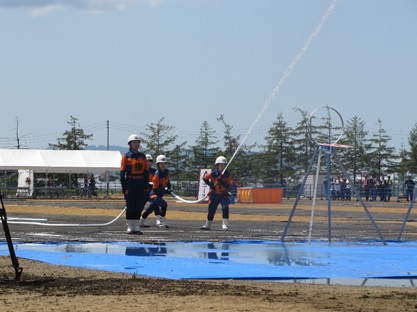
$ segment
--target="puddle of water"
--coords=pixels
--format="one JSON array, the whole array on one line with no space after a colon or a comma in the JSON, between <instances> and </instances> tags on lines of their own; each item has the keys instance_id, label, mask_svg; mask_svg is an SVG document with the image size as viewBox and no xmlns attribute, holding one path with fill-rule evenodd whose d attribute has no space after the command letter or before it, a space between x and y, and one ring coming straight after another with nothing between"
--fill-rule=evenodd
<instances>
[{"instance_id":1,"label":"puddle of water","mask_svg":"<svg viewBox=\"0 0 417 312\"><path fill-rule=\"evenodd\" d=\"M307 284L322 285L334 285L357 286L372 286L385 287L410 288L410 287L414 288L417 283L417 279L400 278L388 279L371 279L349 278L331 278L327 279L304 279L280 280L276 282L293 283Z\"/></svg>"},{"instance_id":2,"label":"puddle of water","mask_svg":"<svg viewBox=\"0 0 417 312\"><path fill-rule=\"evenodd\" d=\"M227 241L223 242L166 242L158 244L144 244L132 242L112 242L82 243L78 242L22 243L14 244L17 257L32 259L54 264L104 270L173 279L228 279L280 281L321 284L360 285L375 286L414 287L414 281L417 277L417 269L415 265L417 258L417 242L390 242L385 246L378 242L310 242L252 241ZM7 245L0 242L0 255L8 255Z\"/></svg>"}]
</instances>

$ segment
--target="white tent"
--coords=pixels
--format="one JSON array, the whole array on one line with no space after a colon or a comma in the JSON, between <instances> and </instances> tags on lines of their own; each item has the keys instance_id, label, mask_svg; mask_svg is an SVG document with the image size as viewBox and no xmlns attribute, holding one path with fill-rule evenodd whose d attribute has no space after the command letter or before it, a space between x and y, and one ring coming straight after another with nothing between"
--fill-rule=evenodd
<instances>
[{"instance_id":1,"label":"white tent","mask_svg":"<svg viewBox=\"0 0 417 312\"><path fill-rule=\"evenodd\" d=\"M99 174L108 171L116 171L120 170L121 160L121 153L117 151L73 150L33 150L11 149L0 149L0 170L33 170L34 172L55 173L95 173Z\"/></svg>"}]
</instances>

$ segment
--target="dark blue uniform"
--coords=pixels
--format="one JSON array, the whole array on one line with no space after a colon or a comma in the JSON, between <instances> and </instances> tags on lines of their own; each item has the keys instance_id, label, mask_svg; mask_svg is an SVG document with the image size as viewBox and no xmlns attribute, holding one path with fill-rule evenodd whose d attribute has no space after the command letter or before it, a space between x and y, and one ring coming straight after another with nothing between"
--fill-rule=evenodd
<instances>
[{"instance_id":1,"label":"dark blue uniform","mask_svg":"<svg viewBox=\"0 0 417 312\"><path fill-rule=\"evenodd\" d=\"M206 173L203 178L203 180L206 184L210 186L211 190L209 194L209 202L207 220L212 221L216 212L219 203L222 207L222 215L223 219L229 219L229 213L230 195L228 191L232 182L231 173L227 170L222 174L219 170L215 170L210 173Z\"/></svg>"},{"instance_id":2,"label":"dark blue uniform","mask_svg":"<svg viewBox=\"0 0 417 312\"><path fill-rule=\"evenodd\" d=\"M122 156L120 178L121 183L126 202L126 220L139 220L143 209L144 202L145 190L149 182L149 174L148 163L145 155L140 152L135 153L131 150Z\"/></svg>"},{"instance_id":3,"label":"dark blue uniform","mask_svg":"<svg viewBox=\"0 0 417 312\"><path fill-rule=\"evenodd\" d=\"M166 193L166 189L170 190L171 186L169 176L169 170L165 169L164 171L156 170L152 180L153 184L150 193L149 198L150 204L142 216L145 220L153 210L155 215L159 215L162 217L166 217L167 206L168 208L167 202L162 198Z\"/></svg>"}]
</instances>

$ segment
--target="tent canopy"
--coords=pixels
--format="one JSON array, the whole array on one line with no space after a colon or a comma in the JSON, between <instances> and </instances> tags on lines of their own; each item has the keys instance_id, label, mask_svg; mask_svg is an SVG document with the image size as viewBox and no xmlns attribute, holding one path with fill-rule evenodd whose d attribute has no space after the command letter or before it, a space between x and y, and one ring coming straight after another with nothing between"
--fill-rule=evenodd
<instances>
[{"instance_id":1,"label":"tent canopy","mask_svg":"<svg viewBox=\"0 0 417 312\"><path fill-rule=\"evenodd\" d=\"M103 173L107 171L116 171L120 170L121 160L121 153L117 151L75 150L32 150L10 149L0 149L0 170L24 170L22 169L32 170L35 172L54 173Z\"/></svg>"}]
</instances>

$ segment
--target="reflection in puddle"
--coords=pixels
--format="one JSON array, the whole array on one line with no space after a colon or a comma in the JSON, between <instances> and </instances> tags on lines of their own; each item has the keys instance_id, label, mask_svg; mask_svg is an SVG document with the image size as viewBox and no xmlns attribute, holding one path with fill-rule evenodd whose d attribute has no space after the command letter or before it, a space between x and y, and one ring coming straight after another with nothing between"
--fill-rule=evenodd
<instances>
[{"instance_id":1,"label":"reflection in puddle","mask_svg":"<svg viewBox=\"0 0 417 312\"><path fill-rule=\"evenodd\" d=\"M331 278L327 279L298 279L284 280L280 280L277 282L296 283L308 284L319 285L334 285L357 286L368 286L391 287L414 287L417 282L417 278L411 279L406 278L384 279L371 279L349 278Z\"/></svg>"},{"instance_id":2,"label":"reflection in puddle","mask_svg":"<svg viewBox=\"0 0 417 312\"><path fill-rule=\"evenodd\" d=\"M305 242L248 241L227 241L225 242L165 242L157 244L144 244L132 242L86 243L75 242L65 243L16 243L15 248L17 256L59 265L66 265L173 279L228 279L282 281L303 283L353 285L407 287L414 287L414 281L417 277L417 270L414 265L417 260L416 252L417 242L392 242L385 246L378 242L313 242L309 245ZM2 243L0 247L0 255L7 255L7 245Z\"/></svg>"}]
</instances>

